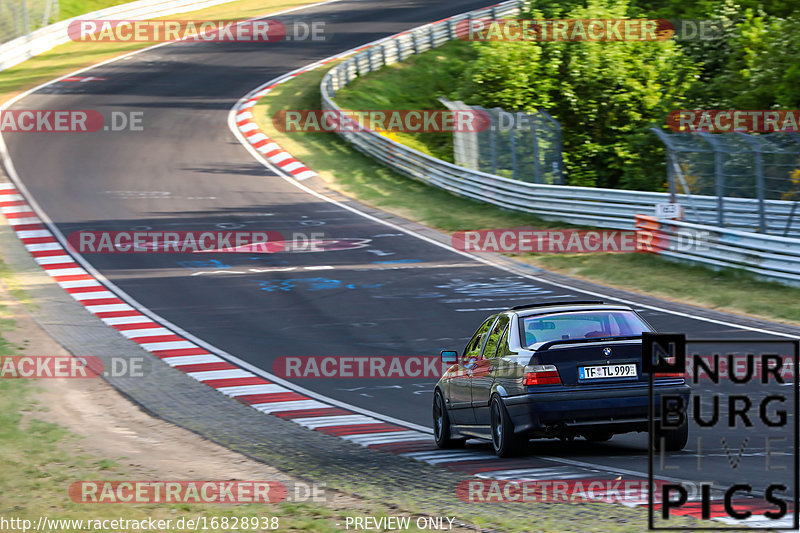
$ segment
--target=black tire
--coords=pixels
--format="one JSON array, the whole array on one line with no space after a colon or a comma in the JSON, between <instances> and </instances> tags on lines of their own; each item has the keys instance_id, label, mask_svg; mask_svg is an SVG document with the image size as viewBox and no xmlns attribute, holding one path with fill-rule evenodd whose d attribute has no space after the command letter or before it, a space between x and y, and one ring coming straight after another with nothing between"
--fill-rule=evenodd
<instances>
[{"instance_id":1,"label":"black tire","mask_svg":"<svg viewBox=\"0 0 800 533\"><path fill-rule=\"evenodd\" d=\"M596 431L583 436L589 441L592 442L605 442L610 440L614 435L614 433L609 431Z\"/></svg>"},{"instance_id":2,"label":"black tire","mask_svg":"<svg viewBox=\"0 0 800 533\"><path fill-rule=\"evenodd\" d=\"M433 409L433 420L435 441L438 447L444 449L460 448L465 446L466 439L452 439L449 417L441 391L437 389L434 394Z\"/></svg>"},{"instance_id":3,"label":"black tire","mask_svg":"<svg viewBox=\"0 0 800 533\"><path fill-rule=\"evenodd\" d=\"M514 434L514 428L509 415L499 396L493 395L491 402L490 410L491 416L492 446L496 455L501 458L512 457L520 453L526 441Z\"/></svg>"},{"instance_id":4,"label":"black tire","mask_svg":"<svg viewBox=\"0 0 800 533\"><path fill-rule=\"evenodd\" d=\"M679 451L684 449L688 442L688 423L685 423L676 428L661 429L657 434L658 437L655 443L655 448L660 451L662 448L662 438L663 440L663 449L666 451Z\"/></svg>"}]
</instances>

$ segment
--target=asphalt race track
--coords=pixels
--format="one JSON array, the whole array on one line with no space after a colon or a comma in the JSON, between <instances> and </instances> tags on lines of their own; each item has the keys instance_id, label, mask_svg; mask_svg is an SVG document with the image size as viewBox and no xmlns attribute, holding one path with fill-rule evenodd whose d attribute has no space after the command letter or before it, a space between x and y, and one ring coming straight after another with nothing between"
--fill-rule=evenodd
<instances>
[{"instance_id":1,"label":"asphalt race track","mask_svg":"<svg viewBox=\"0 0 800 533\"><path fill-rule=\"evenodd\" d=\"M586 299L586 295L513 274L467 258L321 200L294 187L253 160L227 127L228 113L237 100L253 88L288 71L405 29L486 5L484 1L403 1L391 6L376 0L349 0L307 9L279 18L282 22L324 20L328 37L324 42L235 43L178 43L156 48L95 69L90 73L100 81L55 83L15 103L15 109L96 109L107 115L112 111L143 111L143 132L7 134L5 140L21 181L60 231L153 229L167 231L237 229L252 231L323 232L327 238L362 240L363 247L317 253L162 255L85 255L94 267L142 305L203 340L269 372L280 356L432 355L445 348L461 350L477 326L492 310L543 299ZM432 380L304 380L298 383L323 395L429 428ZM566 464L587 464L647 473L646 435L630 435L603 444L546 442L536 445L537 455L558 456ZM685 332L693 337L754 337L753 332L643 308L642 313L659 330ZM701 479L724 482L731 471L723 463L703 470ZM694 461L692 442L682 455L687 465ZM746 452L764 455L764 443L754 443ZM788 454L790 440L774 449Z\"/></svg>"}]
</instances>

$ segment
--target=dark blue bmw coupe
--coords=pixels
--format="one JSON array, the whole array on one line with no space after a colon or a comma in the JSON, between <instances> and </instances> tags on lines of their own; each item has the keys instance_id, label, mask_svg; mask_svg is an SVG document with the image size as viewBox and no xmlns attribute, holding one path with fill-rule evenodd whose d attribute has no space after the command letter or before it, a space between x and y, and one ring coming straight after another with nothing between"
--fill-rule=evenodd
<instances>
[{"instance_id":1,"label":"dark blue bmw coupe","mask_svg":"<svg viewBox=\"0 0 800 533\"><path fill-rule=\"evenodd\" d=\"M633 309L624 305L574 301L566 303L535 304L515 307L487 318L468 342L462 356L453 351L442 351L443 362L451 365L434 388L433 415L436 444L443 449L463 446L467 438L490 439L496 454L503 457L515 455L532 438L573 438L579 435L594 441L606 441L615 434L648 431L648 376L642 372L642 333L655 331ZM676 395L688 402L689 388L681 375L654 376L657 437L655 445L671 451L684 449L688 438L688 425L661 429L659 425L660 398L661 394Z\"/></svg>"}]
</instances>

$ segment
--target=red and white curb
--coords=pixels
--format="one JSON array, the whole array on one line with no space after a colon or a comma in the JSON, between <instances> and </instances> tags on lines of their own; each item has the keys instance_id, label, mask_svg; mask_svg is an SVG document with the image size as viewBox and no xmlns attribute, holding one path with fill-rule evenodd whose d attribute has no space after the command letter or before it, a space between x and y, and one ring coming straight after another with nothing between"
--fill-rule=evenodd
<instances>
[{"instance_id":1,"label":"red and white curb","mask_svg":"<svg viewBox=\"0 0 800 533\"><path fill-rule=\"evenodd\" d=\"M268 380L231 363L152 319L124 301L75 261L28 203L18 189L12 183L0 183L0 210L27 250L51 278L86 309L122 335L174 368L230 397L263 412L296 422L310 429L341 437L365 446L398 442L431 441L430 435L332 405Z\"/></svg>"},{"instance_id":2,"label":"red and white curb","mask_svg":"<svg viewBox=\"0 0 800 533\"><path fill-rule=\"evenodd\" d=\"M261 131L253 119L252 107L256 105L259 99L269 92L272 88L261 91L244 105L242 110L236 117L238 127L252 146L268 160L283 171L288 173L298 180L304 180L318 175L286 152L275 142Z\"/></svg>"},{"instance_id":3,"label":"red and white curb","mask_svg":"<svg viewBox=\"0 0 800 533\"><path fill-rule=\"evenodd\" d=\"M234 109L236 113L235 118L236 127L250 145L262 156L281 171L298 181L302 181L319 175L306 166L280 147L277 142L264 133L255 121L253 110L260 100L278 86L302 74L313 70L324 65L338 60L369 47L372 43L326 59L291 72L257 89L250 93L237 103Z\"/></svg>"}]
</instances>

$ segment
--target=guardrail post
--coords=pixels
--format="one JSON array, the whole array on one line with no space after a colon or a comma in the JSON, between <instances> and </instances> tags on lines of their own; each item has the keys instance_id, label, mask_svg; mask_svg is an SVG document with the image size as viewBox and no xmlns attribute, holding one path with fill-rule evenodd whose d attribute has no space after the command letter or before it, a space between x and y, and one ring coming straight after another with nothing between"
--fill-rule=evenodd
<instances>
[{"instance_id":1,"label":"guardrail post","mask_svg":"<svg viewBox=\"0 0 800 533\"><path fill-rule=\"evenodd\" d=\"M411 33L412 41L412 45L414 53L415 54L419 54L419 50L416 31L412 31Z\"/></svg>"},{"instance_id":2,"label":"guardrail post","mask_svg":"<svg viewBox=\"0 0 800 533\"><path fill-rule=\"evenodd\" d=\"M395 39L396 50L398 58L398 62L402 62L403 61L402 50L402 46L400 40L400 38L396 38L398 39Z\"/></svg>"},{"instance_id":3,"label":"guardrail post","mask_svg":"<svg viewBox=\"0 0 800 533\"><path fill-rule=\"evenodd\" d=\"M452 19L448 19L447 23L448 31L448 39L450 40L454 40L456 39L455 28L455 24Z\"/></svg>"},{"instance_id":4,"label":"guardrail post","mask_svg":"<svg viewBox=\"0 0 800 533\"><path fill-rule=\"evenodd\" d=\"M373 72L374 68L373 67L373 61L372 57L373 53L373 48L371 47L366 50L367 54L368 68L369 73Z\"/></svg>"},{"instance_id":5,"label":"guardrail post","mask_svg":"<svg viewBox=\"0 0 800 533\"><path fill-rule=\"evenodd\" d=\"M382 66L384 66L388 64L386 51L385 44L382 43L380 46L382 62Z\"/></svg>"},{"instance_id":6,"label":"guardrail post","mask_svg":"<svg viewBox=\"0 0 800 533\"><path fill-rule=\"evenodd\" d=\"M436 48L435 31L434 25L433 27L432 25L430 28L429 39L429 43L431 51L432 50Z\"/></svg>"}]
</instances>

